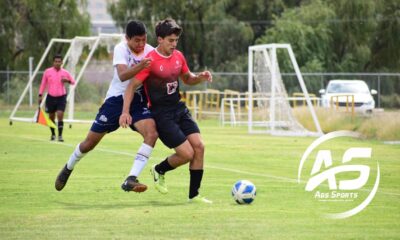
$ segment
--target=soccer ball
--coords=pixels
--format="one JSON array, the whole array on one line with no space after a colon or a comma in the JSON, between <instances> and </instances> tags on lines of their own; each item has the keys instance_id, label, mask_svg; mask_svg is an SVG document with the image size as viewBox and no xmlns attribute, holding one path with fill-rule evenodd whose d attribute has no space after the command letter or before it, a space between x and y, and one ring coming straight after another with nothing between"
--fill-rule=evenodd
<instances>
[{"instance_id":1,"label":"soccer ball","mask_svg":"<svg viewBox=\"0 0 400 240\"><path fill-rule=\"evenodd\" d=\"M248 204L252 203L255 198L256 194L256 189L255 185L251 182L247 180L238 180L233 186L231 193L235 201L239 204Z\"/></svg>"}]
</instances>

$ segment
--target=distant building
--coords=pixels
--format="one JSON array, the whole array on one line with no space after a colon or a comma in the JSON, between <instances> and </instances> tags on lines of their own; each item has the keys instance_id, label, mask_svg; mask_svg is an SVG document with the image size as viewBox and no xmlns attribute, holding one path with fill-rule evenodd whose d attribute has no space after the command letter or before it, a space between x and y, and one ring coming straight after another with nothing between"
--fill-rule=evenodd
<instances>
[{"instance_id":1,"label":"distant building","mask_svg":"<svg viewBox=\"0 0 400 240\"><path fill-rule=\"evenodd\" d=\"M97 35L99 33L121 33L122 31L118 28L116 26L114 21L111 16L107 11L107 6L108 2L115 2L118 0L88 0L87 12L88 12L91 18L91 31L93 35Z\"/></svg>"}]
</instances>

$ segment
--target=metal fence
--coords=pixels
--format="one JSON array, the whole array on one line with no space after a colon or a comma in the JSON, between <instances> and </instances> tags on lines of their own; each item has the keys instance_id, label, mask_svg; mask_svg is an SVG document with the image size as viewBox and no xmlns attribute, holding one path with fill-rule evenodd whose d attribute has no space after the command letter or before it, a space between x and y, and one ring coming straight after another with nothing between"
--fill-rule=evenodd
<instances>
[{"instance_id":1,"label":"metal fence","mask_svg":"<svg viewBox=\"0 0 400 240\"><path fill-rule=\"evenodd\" d=\"M383 96L391 95L395 94L400 95L400 73L302 73L306 85L309 92L319 96L318 91L326 86L330 79L356 79L363 80L368 84L371 89L375 89L378 93L375 97L376 107L387 107L381 100ZM0 71L0 104L13 106L19 98L29 79L29 71ZM248 89L248 84L247 73L225 72L213 72L213 83L206 83L195 86L186 86L182 85L181 91L190 90L198 90L215 89L221 91L228 89L245 93ZM110 81L109 72L97 72L86 72L80 84L87 85L82 93L81 99L95 99L94 101L104 98L106 92ZM282 77L288 92L291 97L294 92L301 92L295 74L283 73ZM32 85L32 89L25 98L27 99L25 103L36 102L37 95L42 73L39 73ZM99 78L99 76L107 76L106 79L92 79ZM32 97L28 96L32 93Z\"/></svg>"}]
</instances>

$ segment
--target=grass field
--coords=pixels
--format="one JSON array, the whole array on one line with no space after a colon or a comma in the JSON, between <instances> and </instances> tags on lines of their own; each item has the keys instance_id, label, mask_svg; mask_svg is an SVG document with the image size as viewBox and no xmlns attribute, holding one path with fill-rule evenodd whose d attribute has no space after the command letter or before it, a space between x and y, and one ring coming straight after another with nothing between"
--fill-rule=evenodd
<instances>
[{"instance_id":1,"label":"grass field","mask_svg":"<svg viewBox=\"0 0 400 240\"><path fill-rule=\"evenodd\" d=\"M213 121L202 121L200 125L206 145L206 155L205 174L202 187L202 194L213 200L212 206L187 204L187 198L189 174L186 165L167 174L169 194L161 195L154 189L149 172L149 166L160 161L171 151L158 142L148 165L139 179L150 186L147 192L140 194L123 192L119 187L131 167L134 155L141 141L139 135L123 128L105 137L103 142L77 165L66 188L58 193L54 188L54 180L60 169L64 165L76 144L83 140L90 126L86 124L75 124L72 129L65 128L65 143L49 142L49 129L35 124L14 122L13 126L8 126L8 120L4 115L0 121L0 239L400 239L400 145L386 145L377 141L364 141L360 144L370 146L379 159L381 179L377 194L368 207L355 216L341 220L326 219L320 215L327 208L317 205L304 190L304 185L296 182L299 163L303 152L315 138L283 138L264 135L248 135L245 128L223 128ZM234 182L240 179L250 179L257 187L257 198L253 204L245 206L235 204L229 193ZM335 142L335 148L345 148L354 141L345 139Z\"/></svg>"}]
</instances>

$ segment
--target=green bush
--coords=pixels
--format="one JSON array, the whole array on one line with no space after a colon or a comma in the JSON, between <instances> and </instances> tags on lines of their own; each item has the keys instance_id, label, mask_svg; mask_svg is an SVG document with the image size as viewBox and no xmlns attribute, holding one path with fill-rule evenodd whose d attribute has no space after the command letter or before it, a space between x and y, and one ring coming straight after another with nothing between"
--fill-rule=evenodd
<instances>
[{"instance_id":1,"label":"green bush","mask_svg":"<svg viewBox=\"0 0 400 240\"><path fill-rule=\"evenodd\" d=\"M400 107L400 95L396 94L390 94L392 95L381 96L381 106L385 108L389 108L393 109L395 108L399 109Z\"/></svg>"}]
</instances>

